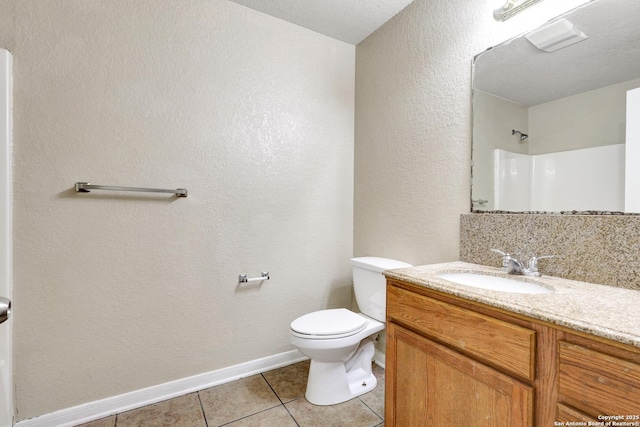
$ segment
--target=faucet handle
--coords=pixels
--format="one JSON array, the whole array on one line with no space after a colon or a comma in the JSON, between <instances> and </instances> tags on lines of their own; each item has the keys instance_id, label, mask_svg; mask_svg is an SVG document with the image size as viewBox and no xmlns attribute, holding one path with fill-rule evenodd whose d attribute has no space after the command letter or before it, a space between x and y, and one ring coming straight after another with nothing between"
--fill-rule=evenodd
<instances>
[{"instance_id":1,"label":"faucet handle","mask_svg":"<svg viewBox=\"0 0 640 427\"><path fill-rule=\"evenodd\" d=\"M498 249L492 248L489 250L499 254L503 257L502 262L502 268L501 266L502 271L508 271L509 269L510 259L511 261L512 257L509 253L506 253Z\"/></svg>"},{"instance_id":2,"label":"faucet handle","mask_svg":"<svg viewBox=\"0 0 640 427\"><path fill-rule=\"evenodd\" d=\"M528 265L528 269L530 273L538 273L538 262L540 259L551 258L555 258L560 256L554 255L544 255L542 256L535 256L530 258Z\"/></svg>"}]
</instances>

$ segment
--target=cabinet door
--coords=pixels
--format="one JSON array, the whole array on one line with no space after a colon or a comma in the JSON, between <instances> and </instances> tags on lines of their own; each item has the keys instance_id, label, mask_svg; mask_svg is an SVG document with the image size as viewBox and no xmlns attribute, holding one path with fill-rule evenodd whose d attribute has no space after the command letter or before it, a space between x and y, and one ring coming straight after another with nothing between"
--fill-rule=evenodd
<instances>
[{"instance_id":1,"label":"cabinet door","mask_svg":"<svg viewBox=\"0 0 640 427\"><path fill-rule=\"evenodd\" d=\"M420 426L446 427L480 425L490 427L533 426L533 389L502 373L390 322L387 325L386 402L386 425L401 427Z\"/></svg>"}]
</instances>

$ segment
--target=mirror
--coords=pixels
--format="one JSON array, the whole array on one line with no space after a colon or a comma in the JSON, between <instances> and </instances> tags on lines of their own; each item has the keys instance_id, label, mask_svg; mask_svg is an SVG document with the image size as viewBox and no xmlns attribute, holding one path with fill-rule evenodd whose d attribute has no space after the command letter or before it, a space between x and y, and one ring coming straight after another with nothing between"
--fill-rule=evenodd
<instances>
[{"instance_id":1,"label":"mirror","mask_svg":"<svg viewBox=\"0 0 640 427\"><path fill-rule=\"evenodd\" d=\"M551 52L540 50L524 35L487 50L474 59L473 93L472 211L548 212L593 211L640 212L640 145L640 0L595 0L562 16L588 37L584 40ZM634 166L625 168L625 161Z\"/></svg>"}]
</instances>

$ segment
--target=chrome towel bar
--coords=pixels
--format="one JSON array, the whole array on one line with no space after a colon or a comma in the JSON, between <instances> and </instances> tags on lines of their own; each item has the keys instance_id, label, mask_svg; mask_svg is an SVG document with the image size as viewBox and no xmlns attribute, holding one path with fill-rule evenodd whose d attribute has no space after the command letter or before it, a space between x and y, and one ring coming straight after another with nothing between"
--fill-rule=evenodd
<instances>
[{"instance_id":1,"label":"chrome towel bar","mask_svg":"<svg viewBox=\"0 0 640 427\"><path fill-rule=\"evenodd\" d=\"M261 282L265 280L269 280L269 272L262 272L260 277L248 278L246 274L243 274L239 275L239 283L246 283L259 281Z\"/></svg>"},{"instance_id":2,"label":"chrome towel bar","mask_svg":"<svg viewBox=\"0 0 640 427\"><path fill-rule=\"evenodd\" d=\"M97 185L90 184L89 182L75 182L75 191L86 193L91 191L89 190L99 190L122 191L147 192L162 193L169 193L174 194L178 197L187 197L187 189L177 188L179 189L160 189L150 188L128 187L115 186Z\"/></svg>"}]
</instances>

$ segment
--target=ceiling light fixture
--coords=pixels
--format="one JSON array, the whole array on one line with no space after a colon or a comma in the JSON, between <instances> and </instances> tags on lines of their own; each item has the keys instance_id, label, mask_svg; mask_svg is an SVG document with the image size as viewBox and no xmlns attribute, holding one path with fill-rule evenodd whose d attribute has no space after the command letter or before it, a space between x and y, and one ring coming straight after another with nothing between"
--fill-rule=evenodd
<instances>
[{"instance_id":1,"label":"ceiling light fixture","mask_svg":"<svg viewBox=\"0 0 640 427\"><path fill-rule=\"evenodd\" d=\"M501 7L493 11L493 16L495 20L500 21L504 21L510 18L519 13L525 9L538 3L543 0L507 0L505 4Z\"/></svg>"}]
</instances>

